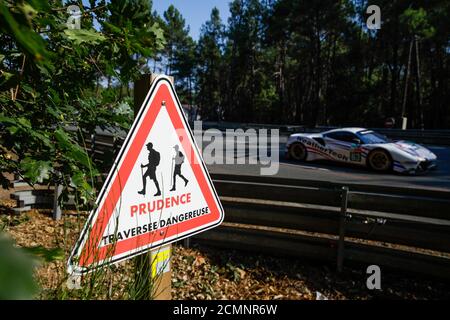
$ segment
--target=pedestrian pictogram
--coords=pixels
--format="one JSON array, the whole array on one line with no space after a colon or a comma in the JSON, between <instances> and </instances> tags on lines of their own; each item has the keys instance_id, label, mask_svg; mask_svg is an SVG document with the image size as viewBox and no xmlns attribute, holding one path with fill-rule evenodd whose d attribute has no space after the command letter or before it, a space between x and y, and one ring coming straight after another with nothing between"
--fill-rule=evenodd
<instances>
[{"instance_id":1,"label":"pedestrian pictogram","mask_svg":"<svg viewBox=\"0 0 450 320\"><path fill-rule=\"evenodd\" d=\"M223 210L191 131L171 82L167 77L159 76L154 81L144 102L116 159L96 202L96 208L92 211L69 260L69 274L83 274L103 266L119 262L218 226L222 222L224 215Z\"/></svg>"},{"instance_id":2,"label":"pedestrian pictogram","mask_svg":"<svg viewBox=\"0 0 450 320\"><path fill-rule=\"evenodd\" d=\"M181 171L181 167L184 162L184 156L180 150L179 152L179 145L174 145L175 153L173 160L174 167L173 174L173 186L171 190L169 191L176 191L176 179L178 175L184 182L185 187L186 187L189 181L189 180L182 175Z\"/></svg>"},{"instance_id":3,"label":"pedestrian pictogram","mask_svg":"<svg viewBox=\"0 0 450 320\"><path fill-rule=\"evenodd\" d=\"M141 169L147 168L145 174L143 172L142 176L143 182L143 190L138 192L139 194L146 195L146 183L147 179L145 178L149 177L154 183L157 190L156 194L153 196L160 196L161 194L158 181L156 175L156 169L160 162L160 153L153 149L153 144L148 142L147 147L149 152L148 159L148 164L144 165L145 164L141 164Z\"/></svg>"}]
</instances>

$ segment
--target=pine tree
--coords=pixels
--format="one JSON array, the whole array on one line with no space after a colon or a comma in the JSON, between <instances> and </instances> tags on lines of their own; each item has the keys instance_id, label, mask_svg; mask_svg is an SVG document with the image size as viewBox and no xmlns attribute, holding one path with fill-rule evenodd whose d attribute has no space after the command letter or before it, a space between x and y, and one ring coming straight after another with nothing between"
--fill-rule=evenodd
<instances>
[{"instance_id":1,"label":"pine tree","mask_svg":"<svg viewBox=\"0 0 450 320\"><path fill-rule=\"evenodd\" d=\"M258 118L261 114L266 106L265 96L270 96L271 89L266 70L264 70L264 56L263 39L265 32L265 28L264 19L266 11L265 7L257 0L235 0L230 5L231 16L229 20L229 26L227 31L228 39L225 52L225 58L229 67L227 83L227 89L225 115L227 120L251 121Z\"/></svg>"},{"instance_id":2,"label":"pine tree","mask_svg":"<svg viewBox=\"0 0 450 320\"><path fill-rule=\"evenodd\" d=\"M192 104L193 98L193 74L196 61L195 58L195 42L189 35L189 27L186 26L185 20L177 9L172 4L163 14L165 24L163 27L166 41L166 45L164 55L166 67L165 68L165 74L174 76L178 94L183 102Z\"/></svg>"},{"instance_id":3,"label":"pine tree","mask_svg":"<svg viewBox=\"0 0 450 320\"><path fill-rule=\"evenodd\" d=\"M222 97L225 93L224 87L225 83L223 59L223 49L224 27L220 18L220 14L218 9L214 8L211 13L210 18L202 27L200 36L197 47L198 65L196 70L197 74L197 88L198 94L196 100L200 108L200 112L202 119L209 120L221 120L223 111L223 101Z\"/></svg>"}]
</instances>

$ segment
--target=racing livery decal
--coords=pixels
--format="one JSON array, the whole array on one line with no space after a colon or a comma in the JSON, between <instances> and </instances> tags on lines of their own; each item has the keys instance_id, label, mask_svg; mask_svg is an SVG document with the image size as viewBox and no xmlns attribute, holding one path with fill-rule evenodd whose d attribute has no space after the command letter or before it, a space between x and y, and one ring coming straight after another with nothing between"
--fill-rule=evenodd
<instances>
[{"instance_id":1,"label":"racing livery decal","mask_svg":"<svg viewBox=\"0 0 450 320\"><path fill-rule=\"evenodd\" d=\"M308 151L323 156L328 159L332 160L337 159L341 161L348 161L348 157L339 153L335 151L322 146L318 143L313 140L302 139L298 139L304 144L305 144Z\"/></svg>"}]
</instances>

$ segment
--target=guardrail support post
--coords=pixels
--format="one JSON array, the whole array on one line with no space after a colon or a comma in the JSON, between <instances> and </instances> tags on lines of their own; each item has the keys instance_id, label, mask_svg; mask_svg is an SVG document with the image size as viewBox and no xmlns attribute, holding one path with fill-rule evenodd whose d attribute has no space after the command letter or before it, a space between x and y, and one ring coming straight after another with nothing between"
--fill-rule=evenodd
<instances>
[{"instance_id":1,"label":"guardrail support post","mask_svg":"<svg viewBox=\"0 0 450 320\"><path fill-rule=\"evenodd\" d=\"M96 140L96 132L93 132L95 133L91 134L91 155L92 159L95 159Z\"/></svg>"},{"instance_id":2,"label":"guardrail support post","mask_svg":"<svg viewBox=\"0 0 450 320\"><path fill-rule=\"evenodd\" d=\"M190 248L190 238L185 238L183 241L183 246L186 248Z\"/></svg>"},{"instance_id":3,"label":"guardrail support post","mask_svg":"<svg viewBox=\"0 0 450 320\"><path fill-rule=\"evenodd\" d=\"M349 188L347 187L342 187L341 200L341 208L339 224L339 237L338 241L337 264L337 270L338 272L342 272L343 268L344 254L345 232L345 225L347 212L348 198Z\"/></svg>"},{"instance_id":4,"label":"guardrail support post","mask_svg":"<svg viewBox=\"0 0 450 320\"><path fill-rule=\"evenodd\" d=\"M62 184L56 183L55 184L54 196L53 207L53 219L56 220L60 220L62 216L62 211L60 206L58 202L58 200L62 192L63 188Z\"/></svg>"}]
</instances>

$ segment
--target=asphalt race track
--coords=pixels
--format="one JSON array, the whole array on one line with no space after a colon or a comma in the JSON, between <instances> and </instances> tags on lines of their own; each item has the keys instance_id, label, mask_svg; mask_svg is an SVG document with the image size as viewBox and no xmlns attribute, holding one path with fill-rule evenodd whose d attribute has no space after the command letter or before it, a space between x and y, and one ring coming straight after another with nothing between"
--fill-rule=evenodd
<instances>
[{"instance_id":1,"label":"asphalt race track","mask_svg":"<svg viewBox=\"0 0 450 320\"><path fill-rule=\"evenodd\" d=\"M450 190L450 147L446 146L426 146L438 156L438 168L419 175L408 175L393 173L384 174L376 173L364 167L350 165L324 161L308 162L298 162L286 160L284 153L286 141L286 137L281 137L278 150L279 156L279 170L276 177L299 179L328 181L342 183L348 182L370 184L383 186L384 185L436 190ZM207 164L210 173L234 174L239 175L260 175L261 165L257 165L243 164L239 165L221 164ZM235 155L235 159L246 155Z\"/></svg>"}]
</instances>

